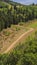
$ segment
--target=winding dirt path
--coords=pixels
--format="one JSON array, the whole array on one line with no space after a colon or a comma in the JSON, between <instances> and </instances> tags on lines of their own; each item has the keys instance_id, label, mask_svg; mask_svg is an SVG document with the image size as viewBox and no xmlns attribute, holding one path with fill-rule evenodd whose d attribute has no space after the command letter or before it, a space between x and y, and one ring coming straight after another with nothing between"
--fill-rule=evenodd
<instances>
[{"instance_id":1,"label":"winding dirt path","mask_svg":"<svg viewBox=\"0 0 37 65\"><path fill-rule=\"evenodd\" d=\"M20 39L24 36L26 36L26 35L31 33L31 31L32 33L34 29L33 28L29 28L31 29L21 35L18 39L11 44L5 52L2 53L8 53L13 47L14 49L14 47Z\"/></svg>"}]
</instances>

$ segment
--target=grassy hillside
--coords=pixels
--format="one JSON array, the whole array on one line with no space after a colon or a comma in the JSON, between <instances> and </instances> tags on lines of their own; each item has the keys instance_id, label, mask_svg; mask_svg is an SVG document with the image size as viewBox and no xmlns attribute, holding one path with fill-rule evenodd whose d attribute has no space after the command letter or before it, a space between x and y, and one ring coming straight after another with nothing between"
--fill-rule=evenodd
<instances>
[{"instance_id":1,"label":"grassy hillside","mask_svg":"<svg viewBox=\"0 0 37 65\"><path fill-rule=\"evenodd\" d=\"M6 3L8 2L4 2L0 1L0 54L1 52L0 57L0 65L37 65L37 5L28 5L28 6L20 4L21 3L10 2ZM33 34L32 31L26 35L25 35L24 40L22 36L22 40L21 38L17 43L18 44L14 46L16 46L15 48L10 50L10 53L4 54L3 53L6 49L7 51L7 47L8 49L11 44L15 45L12 43L16 40L17 42L17 40L22 34L26 32L26 34L28 30L31 30L29 29L33 29Z\"/></svg>"},{"instance_id":2,"label":"grassy hillside","mask_svg":"<svg viewBox=\"0 0 37 65\"><path fill-rule=\"evenodd\" d=\"M0 1L0 53L6 50L12 43L14 41L21 35L23 34L21 33L24 33L31 28L37 28L37 6L33 5L35 6L32 5L28 6L21 5L23 4L19 5L19 3L17 3L17 6L15 2L12 2L12 5L11 2L8 3ZM8 43L8 44L7 45L7 43Z\"/></svg>"},{"instance_id":3,"label":"grassy hillside","mask_svg":"<svg viewBox=\"0 0 37 65\"><path fill-rule=\"evenodd\" d=\"M19 5L24 6L24 5L17 2L11 1L7 2L12 5L17 5L15 6Z\"/></svg>"}]
</instances>

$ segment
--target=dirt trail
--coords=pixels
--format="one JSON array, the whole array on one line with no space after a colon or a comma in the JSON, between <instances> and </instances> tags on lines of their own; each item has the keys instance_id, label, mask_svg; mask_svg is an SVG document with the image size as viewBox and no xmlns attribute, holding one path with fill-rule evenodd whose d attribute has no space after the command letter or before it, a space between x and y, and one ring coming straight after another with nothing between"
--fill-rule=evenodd
<instances>
[{"instance_id":1,"label":"dirt trail","mask_svg":"<svg viewBox=\"0 0 37 65\"><path fill-rule=\"evenodd\" d=\"M2 53L7 53L11 50L10 49L14 48L14 47L20 39L24 36L25 36L30 33L35 29L31 28L29 28L31 29L21 35L18 39L11 44L5 52Z\"/></svg>"}]
</instances>

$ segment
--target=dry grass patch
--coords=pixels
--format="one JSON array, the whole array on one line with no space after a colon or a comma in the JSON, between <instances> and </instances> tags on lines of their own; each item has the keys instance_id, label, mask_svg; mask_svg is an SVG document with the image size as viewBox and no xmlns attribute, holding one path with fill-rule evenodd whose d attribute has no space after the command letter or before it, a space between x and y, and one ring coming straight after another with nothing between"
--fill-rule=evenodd
<instances>
[{"instance_id":1,"label":"dry grass patch","mask_svg":"<svg viewBox=\"0 0 37 65\"><path fill-rule=\"evenodd\" d=\"M0 34L0 53L1 53L7 49L16 39L26 31L28 30L23 26L17 25L12 25L11 28L4 29Z\"/></svg>"}]
</instances>

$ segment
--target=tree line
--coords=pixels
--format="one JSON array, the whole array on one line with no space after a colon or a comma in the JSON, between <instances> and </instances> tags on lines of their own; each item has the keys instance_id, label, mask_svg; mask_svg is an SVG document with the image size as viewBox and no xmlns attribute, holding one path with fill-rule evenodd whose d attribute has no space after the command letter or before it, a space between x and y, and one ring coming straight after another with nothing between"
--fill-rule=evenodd
<instances>
[{"instance_id":1,"label":"tree line","mask_svg":"<svg viewBox=\"0 0 37 65\"><path fill-rule=\"evenodd\" d=\"M17 24L21 22L28 22L30 20L37 19L37 6L33 5L32 7L32 5L28 6L24 6L20 5L16 6L17 5L11 5L10 9L9 10L9 6L5 7L2 6L2 9L0 6L0 31L3 29L11 26L11 24Z\"/></svg>"}]
</instances>

